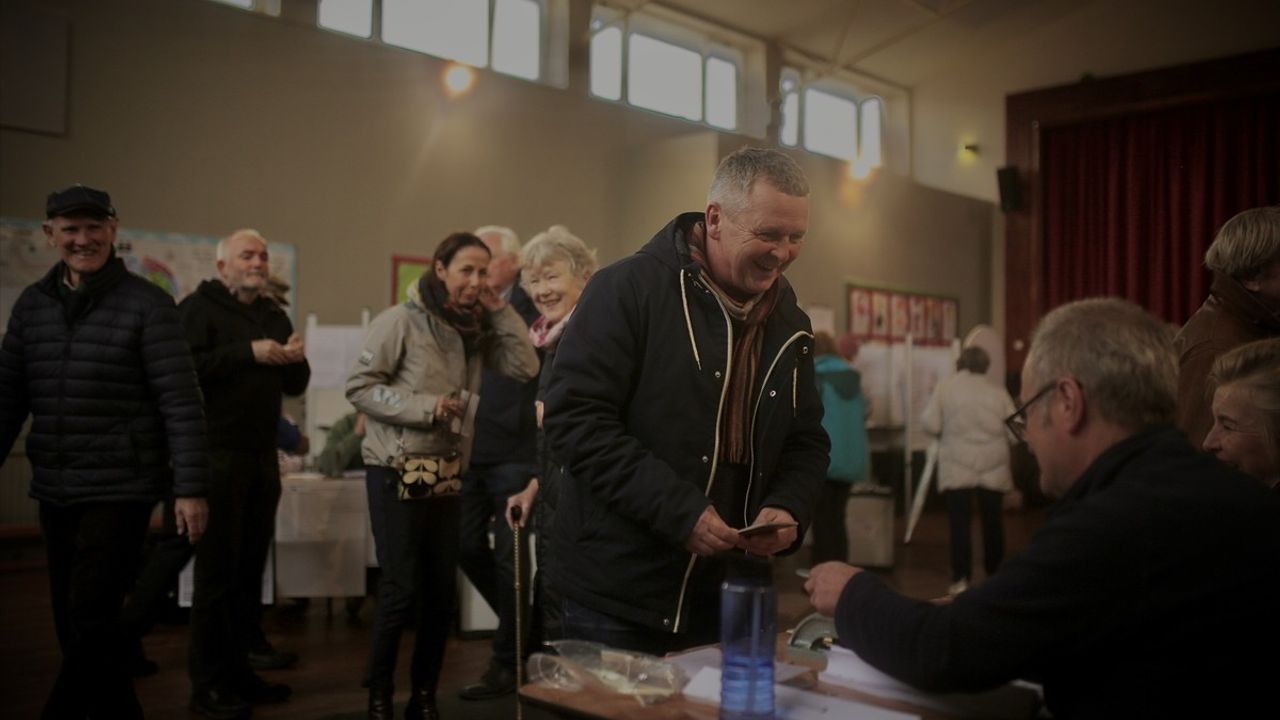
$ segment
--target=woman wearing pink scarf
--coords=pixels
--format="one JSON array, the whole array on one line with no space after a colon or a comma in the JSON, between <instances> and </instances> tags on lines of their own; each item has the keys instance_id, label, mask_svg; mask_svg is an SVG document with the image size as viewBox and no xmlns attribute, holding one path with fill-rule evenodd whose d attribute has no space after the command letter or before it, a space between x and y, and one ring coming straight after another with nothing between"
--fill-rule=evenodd
<instances>
[{"instance_id":1,"label":"woman wearing pink scarf","mask_svg":"<svg viewBox=\"0 0 1280 720\"><path fill-rule=\"evenodd\" d=\"M543 430L543 398L553 370L556 347L590 276L598 268L595 253L565 227L557 225L537 235L524 246L521 255L521 283L541 315L529 328L530 341L543 353L537 403L539 477L532 480L525 490L509 499L507 521L512 524L511 508L518 505L522 508L521 526L527 522L535 496L539 498L533 512L535 531L539 538L536 548L537 576L534 581L535 602L538 607L535 637L539 642L560 638L560 595L549 585L550 571L549 542L558 496L562 465L549 455Z\"/></svg>"}]
</instances>

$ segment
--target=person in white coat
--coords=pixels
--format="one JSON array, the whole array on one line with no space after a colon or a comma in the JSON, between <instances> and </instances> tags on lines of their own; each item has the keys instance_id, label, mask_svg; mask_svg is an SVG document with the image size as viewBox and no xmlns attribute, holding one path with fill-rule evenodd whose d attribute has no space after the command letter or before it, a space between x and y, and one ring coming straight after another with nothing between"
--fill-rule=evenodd
<instances>
[{"instance_id":1,"label":"person in white coat","mask_svg":"<svg viewBox=\"0 0 1280 720\"><path fill-rule=\"evenodd\" d=\"M974 496L978 499L983 535L985 572L988 577L997 570L1003 558L1002 496L1013 488L1010 467L1009 437L1003 420L1016 410L1007 392L983 376L990 363L989 355L978 346L964 349L957 361L957 373L939 383L923 414L922 421L925 431L939 437L938 486L946 501L949 517L952 578L949 594L954 595L967 589L971 575L970 514Z\"/></svg>"}]
</instances>

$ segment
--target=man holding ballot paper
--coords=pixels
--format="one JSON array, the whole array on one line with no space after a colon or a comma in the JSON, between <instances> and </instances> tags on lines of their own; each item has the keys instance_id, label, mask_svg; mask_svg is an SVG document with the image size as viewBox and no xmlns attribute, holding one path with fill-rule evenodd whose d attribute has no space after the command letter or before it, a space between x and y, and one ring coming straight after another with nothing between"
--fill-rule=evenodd
<instances>
[{"instance_id":1,"label":"man holding ballot paper","mask_svg":"<svg viewBox=\"0 0 1280 720\"><path fill-rule=\"evenodd\" d=\"M546 430L556 457L564 459L566 472L552 546L560 562L554 580L565 598L565 636L658 655L717 640L720 587L728 554L776 555L798 548L827 468L829 443L820 423L822 411L815 383L810 321L797 305L795 293L782 274L799 255L808 223L808 184L797 163L774 149L744 148L723 159L711 184L705 213L680 214L635 254L593 275L560 342L546 401ZM759 525L759 532L738 532Z\"/></svg>"}]
</instances>

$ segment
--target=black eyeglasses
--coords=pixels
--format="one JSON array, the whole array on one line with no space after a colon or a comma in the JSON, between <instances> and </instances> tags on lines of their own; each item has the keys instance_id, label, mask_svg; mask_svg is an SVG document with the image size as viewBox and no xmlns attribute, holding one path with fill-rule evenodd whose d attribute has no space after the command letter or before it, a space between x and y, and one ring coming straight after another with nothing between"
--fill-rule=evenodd
<instances>
[{"instance_id":1,"label":"black eyeglasses","mask_svg":"<svg viewBox=\"0 0 1280 720\"><path fill-rule=\"evenodd\" d=\"M1006 426L1018 442L1024 442L1027 425L1027 411L1032 405L1052 391L1058 385L1056 380L1047 384L1037 392L1027 401L1017 408L1014 413L1007 417L1004 422Z\"/></svg>"}]
</instances>

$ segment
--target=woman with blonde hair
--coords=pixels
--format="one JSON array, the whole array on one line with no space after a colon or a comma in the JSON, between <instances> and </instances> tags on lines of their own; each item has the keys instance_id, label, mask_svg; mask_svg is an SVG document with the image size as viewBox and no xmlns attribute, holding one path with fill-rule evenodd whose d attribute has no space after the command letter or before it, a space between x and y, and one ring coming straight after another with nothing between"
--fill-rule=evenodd
<instances>
[{"instance_id":1,"label":"woman with blonde hair","mask_svg":"<svg viewBox=\"0 0 1280 720\"><path fill-rule=\"evenodd\" d=\"M1203 448L1223 461L1280 491L1280 337L1246 344L1223 355L1215 361L1210 378L1215 387L1212 399L1213 426L1204 440Z\"/></svg>"},{"instance_id":2,"label":"woman with blonde hair","mask_svg":"<svg viewBox=\"0 0 1280 720\"><path fill-rule=\"evenodd\" d=\"M543 414L542 400L551 377L557 345L588 281L597 268L596 253L564 226L556 225L530 239L521 252L521 282L540 314L529 329L530 340L543 354L537 401L538 441L538 477L532 480L524 491L508 499L507 522L514 525L511 508L518 505L522 508L521 527L527 523L535 495L539 500L533 512L534 528L540 540L536 546L538 572L534 587L541 641L560 638L559 594L548 584L554 558L549 555L550 539L564 466L550 457L542 426Z\"/></svg>"}]
</instances>

